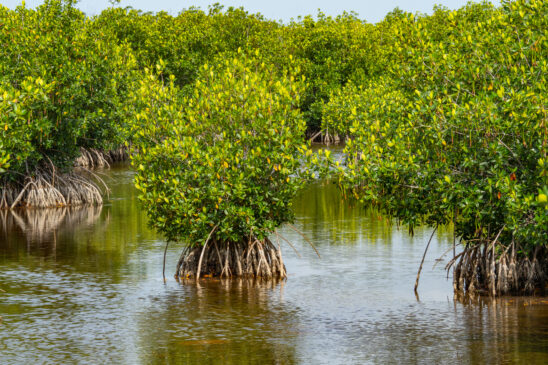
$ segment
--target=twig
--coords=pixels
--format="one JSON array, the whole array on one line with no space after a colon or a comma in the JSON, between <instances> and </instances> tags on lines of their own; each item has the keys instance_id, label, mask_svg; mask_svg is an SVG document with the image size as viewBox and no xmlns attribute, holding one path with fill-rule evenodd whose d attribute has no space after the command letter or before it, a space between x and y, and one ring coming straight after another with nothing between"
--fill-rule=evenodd
<instances>
[{"instance_id":1,"label":"twig","mask_svg":"<svg viewBox=\"0 0 548 365\"><path fill-rule=\"evenodd\" d=\"M306 236L293 225L289 223L288 222L289 227L293 229L296 232L303 237L303 238L314 250L320 259L321 259L321 257L318 251L311 241L306 238Z\"/></svg>"},{"instance_id":2,"label":"twig","mask_svg":"<svg viewBox=\"0 0 548 365\"><path fill-rule=\"evenodd\" d=\"M449 252L450 252L452 249L454 253L453 255L453 259L456 255L455 250L456 247L464 243L460 242L457 244L458 243L454 243L454 246L453 246L448 249L438 258L436 263L434 264L433 268L435 268L438 264L439 262L443 260L442 258Z\"/></svg>"},{"instance_id":3,"label":"twig","mask_svg":"<svg viewBox=\"0 0 548 365\"><path fill-rule=\"evenodd\" d=\"M294 246L293 246L289 240L288 240L283 236L276 231L278 230L275 230L274 233L280 238L281 238L289 244L293 249L299 258L301 258L301 256Z\"/></svg>"}]
</instances>

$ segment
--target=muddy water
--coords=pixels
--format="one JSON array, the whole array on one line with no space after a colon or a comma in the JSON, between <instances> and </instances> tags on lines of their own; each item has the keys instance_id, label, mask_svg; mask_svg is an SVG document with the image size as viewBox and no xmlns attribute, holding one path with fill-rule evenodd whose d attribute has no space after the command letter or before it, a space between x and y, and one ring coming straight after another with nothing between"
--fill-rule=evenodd
<instances>
[{"instance_id":1,"label":"muddy water","mask_svg":"<svg viewBox=\"0 0 548 365\"><path fill-rule=\"evenodd\" d=\"M334 186L319 183L306 189L295 202L296 226L314 242L321 254L321 260L300 236L287 226L280 232L295 244L300 257L287 245L283 246L289 277L286 282L265 284L246 281L201 281L197 283L178 283L171 276L181 247L173 246L168 249L168 276L166 284L162 279L162 258L165 241L146 226L146 217L140 212L131 182L132 174L126 167L105 172L112 191L109 202L103 208L48 211L48 215L38 212L0 213L0 364L65 363L93 364L216 363L232 364L261 363L354 364L453 363L542 363L548 361L548 298L514 298L464 303L454 300L451 283L443 268L448 255L434 267L439 257L451 247L451 233L447 230L436 233L423 269L418 298L413 293L415 275L431 229L418 230L412 238L372 210L356 207L343 200Z\"/></svg>"}]
</instances>

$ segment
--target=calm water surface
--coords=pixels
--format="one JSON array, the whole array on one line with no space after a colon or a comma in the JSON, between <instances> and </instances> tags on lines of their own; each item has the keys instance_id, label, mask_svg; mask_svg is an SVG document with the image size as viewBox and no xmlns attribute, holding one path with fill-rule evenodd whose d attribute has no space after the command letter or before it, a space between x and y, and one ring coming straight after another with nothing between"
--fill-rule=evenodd
<instances>
[{"instance_id":1,"label":"calm water surface","mask_svg":"<svg viewBox=\"0 0 548 365\"><path fill-rule=\"evenodd\" d=\"M434 267L436 262L452 245L450 230L436 232L423 269L418 298L413 293L415 275L431 230L419 230L411 237L371 210L350 206L332 185L318 183L307 188L295 202L296 226L314 242L321 254L320 260L304 240L287 226L279 231L295 245L301 258L286 244L283 248L289 277L286 282L269 284L234 280L179 283L172 276L181 246L171 246L168 251L168 282L162 281L162 258L165 241L146 226L146 218L139 209L132 183L132 173L126 168L115 168L104 173L112 191L109 202L101 208L19 212L15 214L0 211L0 364L66 363L93 364L117 363L126 364L182 363L196 364L297 363L315 364L492 363L542 363L548 361L548 298L511 298L464 304L454 299L451 281L446 279L444 268L448 255Z\"/></svg>"}]
</instances>

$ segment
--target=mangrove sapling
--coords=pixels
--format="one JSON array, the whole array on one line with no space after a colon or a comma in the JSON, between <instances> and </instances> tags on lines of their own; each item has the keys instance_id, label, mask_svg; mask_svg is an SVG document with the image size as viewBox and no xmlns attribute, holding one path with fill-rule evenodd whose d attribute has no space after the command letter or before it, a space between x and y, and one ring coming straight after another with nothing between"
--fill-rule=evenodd
<instances>
[{"instance_id":1,"label":"mangrove sapling","mask_svg":"<svg viewBox=\"0 0 548 365\"><path fill-rule=\"evenodd\" d=\"M154 77L146 77L135 96L138 110L134 125L136 129L134 136L139 152L133 158L133 163L137 168L136 185L152 225L165 235L168 241L184 243L185 247L177 264L176 276L197 278L208 276L230 277L237 276L252 276L270 278L286 278L286 272L280 247L273 244L269 238L280 225L293 219L291 202L309 174L303 167L303 161L309 161L313 155L305 138L305 121L297 107L302 83L288 74L282 75L263 63L258 55L251 57L240 53L237 58L224 60L213 66L203 65L191 96L183 96L171 79L166 85Z\"/></svg>"}]
</instances>

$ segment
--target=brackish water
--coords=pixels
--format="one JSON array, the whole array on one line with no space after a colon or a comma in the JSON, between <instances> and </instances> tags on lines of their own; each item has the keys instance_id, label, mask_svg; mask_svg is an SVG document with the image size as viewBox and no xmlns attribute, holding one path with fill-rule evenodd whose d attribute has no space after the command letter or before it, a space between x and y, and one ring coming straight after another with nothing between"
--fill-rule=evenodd
<instances>
[{"instance_id":1,"label":"brackish water","mask_svg":"<svg viewBox=\"0 0 548 365\"><path fill-rule=\"evenodd\" d=\"M172 276L181 247L173 245L168 249L167 282L162 280L162 260L165 241L146 226L146 218L139 208L132 184L132 173L125 167L105 171L106 180L112 191L109 202L100 208L38 211L0 212L0 364L72 363L85 364L151 364L159 363L221 364L367 364L460 363L464 364L541 363L548 361L548 298L511 298L462 303L454 299L451 281L446 279L444 264L452 252L434 267L436 260L453 245L450 230L440 230L434 237L422 273L418 298L412 293L416 273L431 229L419 229L413 238L371 210L351 206L332 185L318 183L309 187L295 201L296 226L314 242L321 254L321 260L300 236L287 227L280 231L299 251L301 258L287 245L282 245L289 278L286 282L273 284L205 279L199 282L179 283Z\"/></svg>"}]
</instances>

